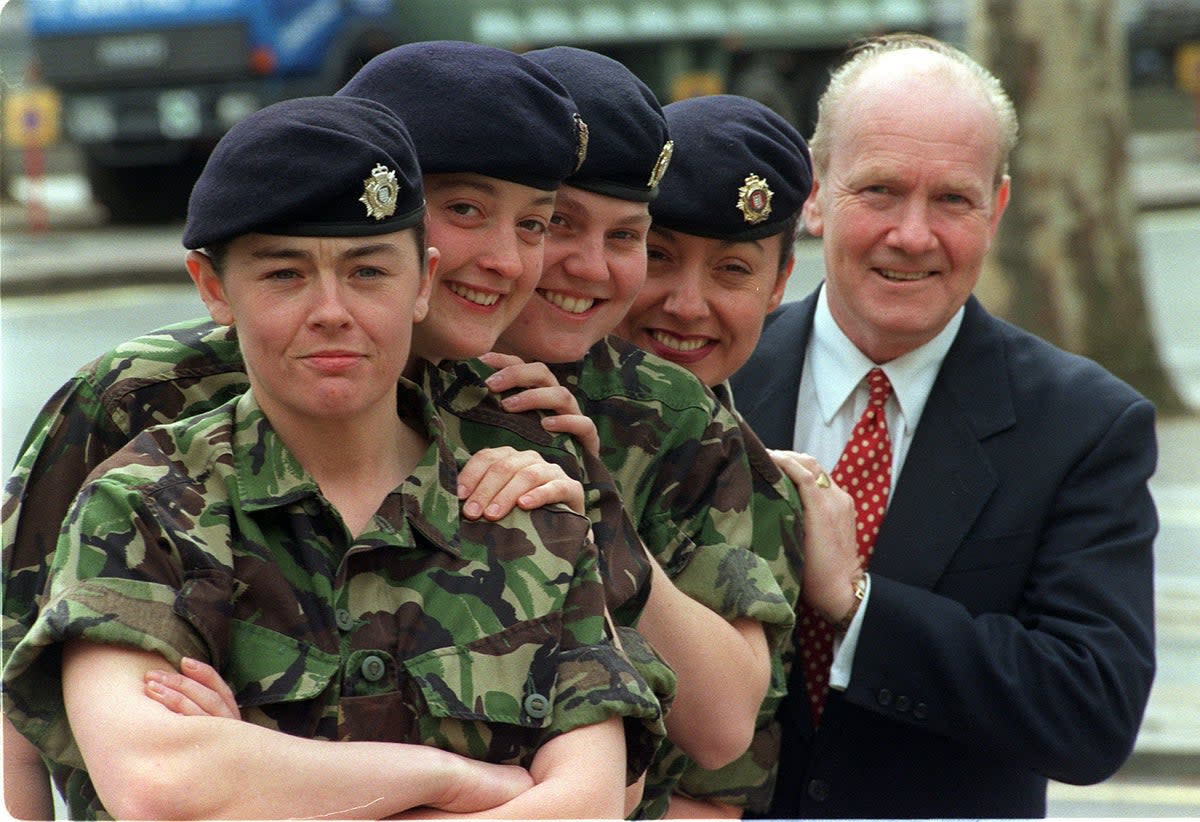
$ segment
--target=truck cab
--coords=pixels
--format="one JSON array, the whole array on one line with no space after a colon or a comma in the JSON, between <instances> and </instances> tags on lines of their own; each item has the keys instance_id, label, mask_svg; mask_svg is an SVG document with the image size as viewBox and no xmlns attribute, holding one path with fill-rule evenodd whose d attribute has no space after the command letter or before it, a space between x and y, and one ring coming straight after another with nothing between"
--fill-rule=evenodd
<instances>
[{"instance_id":1,"label":"truck cab","mask_svg":"<svg viewBox=\"0 0 1200 822\"><path fill-rule=\"evenodd\" d=\"M61 93L63 135L81 150L92 193L116 222L150 222L176 219L185 215L187 195L214 144L229 127L251 112L280 99L335 92L363 61L401 41L391 0L27 0L30 32L42 78Z\"/></svg>"}]
</instances>

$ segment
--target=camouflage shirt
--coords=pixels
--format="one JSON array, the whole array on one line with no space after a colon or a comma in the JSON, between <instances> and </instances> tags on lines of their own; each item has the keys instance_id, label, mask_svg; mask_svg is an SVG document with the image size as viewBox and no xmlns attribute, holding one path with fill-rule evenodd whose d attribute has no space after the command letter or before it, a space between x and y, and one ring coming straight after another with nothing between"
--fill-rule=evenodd
<instances>
[{"instance_id":1,"label":"camouflage shirt","mask_svg":"<svg viewBox=\"0 0 1200 822\"><path fill-rule=\"evenodd\" d=\"M398 394L401 415L427 434L431 443L410 478L390 494L362 533L355 538L270 426L249 391L210 412L144 432L96 472L68 516L52 562L47 603L4 667L5 707L14 724L50 758L75 819L104 813L89 786L63 710L57 644L74 637L159 652L174 665L185 655L208 661L231 683L245 720L304 738L389 741L431 745L487 761L529 765L537 749L553 736L615 716L624 717L631 773L640 773L662 734L661 711L653 693L613 643L589 521L560 505L511 513L499 522L460 520L456 473L467 454L451 450L432 406L416 386L402 380Z\"/></svg>"},{"instance_id":2,"label":"camouflage shirt","mask_svg":"<svg viewBox=\"0 0 1200 822\"><path fill-rule=\"evenodd\" d=\"M602 461L609 470L642 539L681 591L730 620L748 616L763 623L772 653L771 684L760 712L759 730L750 751L725 768L713 772L697 768L675 746L663 745L647 777L645 796L635 815L648 818L661 817L672 792L756 808L769 799L778 742L771 717L787 689L782 656L789 643L799 589L797 578L803 535L798 494L775 466L758 438L691 373L614 336L598 342L580 362L552 366L559 381L573 391L584 413L598 425Z\"/></svg>"},{"instance_id":3,"label":"camouflage shirt","mask_svg":"<svg viewBox=\"0 0 1200 822\"><path fill-rule=\"evenodd\" d=\"M772 684L760 710L753 740L748 751L728 765L716 770L706 770L689 761L684 763L676 791L684 796L734 805L760 814L768 811L776 780L781 730L775 715L786 689L795 652L794 633L789 632L772 658ZM781 546L779 554L770 554L768 560L785 595L794 603L798 600L803 560L803 509L796 486L774 463L766 449L735 408L728 383L713 388L714 395L737 419L745 436L753 479L754 546ZM669 748L658 755L664 760L672 755Z\"/></svg>"},{"instance_id":4,"label":"camouflage shirt","mask_svg":"<svg viewBox=\"0 0 1200 822\"><path fill-rule=\"evenodd\" d=\"M79 371L47 402L32 426L16 466L6 483L0 518L3 570L3 650L9 653L34 621L46 576L46 568L66 512L91 471L146 428L208 411L249 388L234 330L205 320L176 324L122 344ZM425 389L438 405L451 441L465 445L472 453L482 447L509 444L518 449L534 449L585 484L596 543L600 546L610 610L621 625L634 625L648 594L649 570L611 484L603 476L589 477L580 467L585 458L573 438L546 433L537 414L509 414L481 381L492 371L481 363L448 363L424 371ZM655 674L660 679L671 676L668 669Z\"/></svg>"}]
</instances>

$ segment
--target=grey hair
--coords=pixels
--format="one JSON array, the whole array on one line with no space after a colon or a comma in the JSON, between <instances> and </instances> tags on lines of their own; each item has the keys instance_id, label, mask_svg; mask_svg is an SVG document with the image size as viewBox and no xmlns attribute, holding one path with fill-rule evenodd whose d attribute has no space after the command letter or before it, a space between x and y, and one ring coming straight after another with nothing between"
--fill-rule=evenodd
<instances>
[{"instance_id":1,"label":"grey hair","mask_svg":"<svg viewBox=\"0 0 1200 822\"><path fill-rule=\"evenodd\" d=\"M815 167L823 172L827 169L832 131L836 125L836 116L848 91L861 76L884 55L912 49L924 50L943 56L950 66L957 66L963 76L974 82L994 114L999 134L999 155L994 184L999 186L1008 171L1008 160L1018 141L1018 119L1012 102L999 81L992 73L958 49L932 37L913 33L898 33L868 39L851 48L844 63L834 70L829 83L819 100L817 124L809 145Z\"/></svg>"}]
</instances>

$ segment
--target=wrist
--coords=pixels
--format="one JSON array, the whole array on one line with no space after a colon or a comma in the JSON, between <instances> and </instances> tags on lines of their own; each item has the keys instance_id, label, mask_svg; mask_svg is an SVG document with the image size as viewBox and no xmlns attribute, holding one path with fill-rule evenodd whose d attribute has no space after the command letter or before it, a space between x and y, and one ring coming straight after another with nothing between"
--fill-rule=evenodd
<instances>
[{"instance_id":1,"label":"wrist","mask_svg":"<svg viewBox=\"0 0 1200 822\"><path fill-rule=\"evenodd\" d=\"M865 598L867 590L866 572L860 572L851 583L851 593L852 597L849 607L842 612L840 616L825 615L826 620L832 623L835 634L842 635L847 632L862 603Z\"/></svg>"}]
</instances>

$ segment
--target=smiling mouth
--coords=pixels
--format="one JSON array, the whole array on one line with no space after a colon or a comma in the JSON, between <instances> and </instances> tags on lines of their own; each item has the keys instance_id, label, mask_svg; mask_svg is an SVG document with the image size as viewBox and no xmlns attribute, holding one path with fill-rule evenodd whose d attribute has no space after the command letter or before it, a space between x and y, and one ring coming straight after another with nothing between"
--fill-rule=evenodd
<instances>
[{"instance_id":1,"label":"smiling mouth","mask_svg":"<svg viewBox=\"0 0 1200 822\"><path fill-rule=\"evenodd\" d=\"M448 283L447 286L453 293L468 301L484 307L489 307L497 303L500 298L500 294L493 292L482 292L461 284L455 283Z\"/></svg>"},{"instance_id":2,"label":"smiling mouth","mask_svg":"<svg viewBox=\"0 0 1200 822\"><path fill-rule=\"evenodd\" d=\"M581 314L591 309L598 301L594 298L573 296L553 291L539 289L537 293L549 303L570 314Z\"/></svg>"},{"instance_id":3,"label":"smiling mouth","mask_svg":"<svg viewBox=\"0 0 1200 822\"><path fill-rule=\"evenodd\" d=\"M880 268L876 270L886 279L894 281L916 281L933 276L935 272L931 271L900 271L896 270Z\"/></svg>"},{"instance_id":4,"label":"smiling mouth","mask_svg":"<svg viewBox=\"0 0 1200 822\"><path fill-rule=\"evenodd\" d=\"M655 341L664 347L682 353L690 353L706 346L710 342L705 338L696 338L684 339L660 330L654 330L649 333Z\"/></svg>"}]
</instances>

